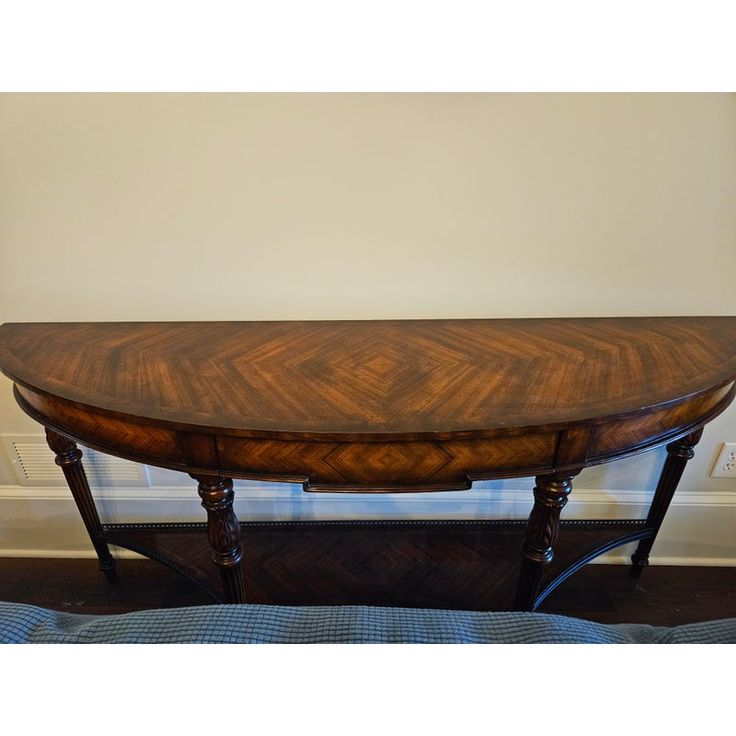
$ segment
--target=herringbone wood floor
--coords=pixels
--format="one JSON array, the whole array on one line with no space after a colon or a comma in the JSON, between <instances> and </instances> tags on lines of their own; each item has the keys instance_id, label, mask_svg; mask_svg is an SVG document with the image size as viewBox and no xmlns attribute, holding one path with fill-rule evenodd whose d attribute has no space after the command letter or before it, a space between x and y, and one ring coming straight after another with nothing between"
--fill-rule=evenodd
<instances>
[{"instance_id":1,"label":"herringbone wood floor","mask_svg":"<svg viewBox=\"0 0 736 736\"><path fill-rule=\"evenodd\" d=\"M541 611L585 618L604 623L636 622L667 626L736 616L736 568L650 566L639 581L631 580L626 567L607 565L588 565L555 591L542 606ZM0 558L0 599L27 603L64 611L93 614L118 613L139 609L209 604L209 600L189 583L159 564L148 560L119 559L119 579L111 586L98 571L96 560L66 560Z\"/></svg>"}]
</instances>

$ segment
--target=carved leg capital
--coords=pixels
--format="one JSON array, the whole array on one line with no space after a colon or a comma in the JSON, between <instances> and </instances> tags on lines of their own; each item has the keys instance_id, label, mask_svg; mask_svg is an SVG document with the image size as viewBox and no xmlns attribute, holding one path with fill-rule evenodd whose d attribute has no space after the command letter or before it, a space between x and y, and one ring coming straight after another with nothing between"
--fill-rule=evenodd
<instances>
[{"instance_id":1,"label":"carved leg capital","mask_svg":"<svg viewBox=\"0 0 736 736\"><path fill-rule=\"evenodd\" d=\"M667 455L648 514L646 521L647 528L651 529L651 536L640 541L638 546L631 558L632 562L631 575L636 578L640 576L643 570L649 563L649 556L657 535L688 461L694 457L695 452L694 448L702 437L703 427L694 432L667 445Z\"/></svg>"},{"instance_id":2,"label":"carved leg capital","mask_svg":"<svg viewBox=\"0 0 736 736\"><path fill-rule=\"evenodd\" d=\"M99 567L109 581L116 578L115 561L111 554L105 538L104 533L92 496L82 461L83 453L73 440L46 427L46 436L48 445L55 454L55 463L61 467L99 560Z\"/></svg>"},{"instance_id":3,"label":"carved leg capital","mask_svg":"<svg viewBox=\"0 0 736 736\"><path fill-rule=\"evenodd\" d=\"M572 488L572 480L578 472L561 475L556 474L537 476L534 491L534 505L527 523L524 542L522 548L523 555L515 605L516 610L533 610L543 569L553 560L553 547L558 535L561 512L565 505Z\"/></svg>"},{"instance_id":4,"label":"carved leg capital","mask_svg":"<svg viewBox=\"0 0 736 736\"><path fill-rule=\"evenodd\" d=\"M198 491L208 515L208 539L213 551L213 560L220 570L226 602L235 603L245 603L244 581L240 564L243 554L240 538L240 525L233 508L234 493L232 479L211 476L192 476L199 482Z\"/></svg>"},{"instance_id":5,"label":"carved leg capital","mask_svg":"<svg viewBox=\"0 0 736 736\"><path fill-rule=\"evenodd\" d=\"M559 477L553 476L537 476L534 491L535 502L526 527L526 536L523 546L523 552L525 557L535 562L546 564L553 560L553 547L558 535L560 514L567 502L567 498L572 488L572 476Z\"/></svg>"},{"instance_id":6,"label":"carved leg capital","mask_svg":"<svg viewBox=\"0 0 736 736\"><path fill-rule=\"evenodd\" d=\"M55 454L55 463L63 468L72 466L80 462L83 456L82 452L73 440L46 427L45 431L48 445Z\"/></svg>"}]
</instances>

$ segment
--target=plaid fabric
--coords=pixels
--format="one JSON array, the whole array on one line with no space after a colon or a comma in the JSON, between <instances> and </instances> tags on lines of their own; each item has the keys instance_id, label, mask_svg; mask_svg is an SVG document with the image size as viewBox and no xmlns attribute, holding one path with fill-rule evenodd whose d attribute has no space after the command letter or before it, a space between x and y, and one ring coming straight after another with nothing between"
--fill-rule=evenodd
<instances>
[{"instance_id":1,"label":"plaid fabric","mask_svg":"<svg viewBox=\"0 0 736 736\"><path fill-rule=\"evenodd\" d=\"M536 613L484 612L351 606L339 607L296 607L253 605L218 605L142 611L119 615L95 616L58 612L23 604L0 602L0 642L7 643L579 643L736 643L736 618L667 628L635 624L605 625L569 617Z\"/></svg>"}]
</instances>

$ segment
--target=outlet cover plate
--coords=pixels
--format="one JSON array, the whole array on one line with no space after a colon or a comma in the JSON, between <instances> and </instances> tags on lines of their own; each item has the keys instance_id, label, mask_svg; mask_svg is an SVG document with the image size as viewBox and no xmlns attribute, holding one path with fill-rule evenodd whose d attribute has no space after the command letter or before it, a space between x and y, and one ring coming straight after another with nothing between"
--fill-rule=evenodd
<instances>
[{"instance_id":1,"label":"outlet cover plate","mask_svg":"<svg viewBox=\"0 0 736 736\"><path fill-rule=\"evenodd\" d=\"M736 443L722 443L721 449L710 473L710 477L736 477Z\"/></svg>"}]
</instances>

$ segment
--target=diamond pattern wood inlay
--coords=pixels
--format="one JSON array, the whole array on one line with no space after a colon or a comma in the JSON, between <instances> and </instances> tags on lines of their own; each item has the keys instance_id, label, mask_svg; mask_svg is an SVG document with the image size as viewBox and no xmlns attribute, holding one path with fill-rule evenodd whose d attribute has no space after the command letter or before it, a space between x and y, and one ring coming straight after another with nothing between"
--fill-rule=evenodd
<instances>
[{"instance_id":1,"label":"diamond pattern wood inlay","mask_svg":"<svg viewBox=\"0 0 736 736\"><path fill-rule=\"evenodd\" d=\"M0 328L0 368L17 383L19 402L38 419L99 449L171 468L244 477L301 481L311 488L375 490L467 487L472 479L537 473L589 464L662 442L725 408L736 371L736 319L728 317L686 318L627 318L322 322L6 324Z\"/></svg>"},{"instance_id":2,"label":"diamond pattern wood inlay","mask_svg":"<svg viewBox=\"0 0 736 736\"><path fill-rule=\"evenodd\" d=\"M620 542L639 541L633 568L640 574L682 472L707 422L731 404L736 388L736 317L646 317L568 319L280 322L7 324L0 327L0 369L13 380L18 405L45 426L48 442L67 479L105 574L112 578L116 570L106 542L115 540L100 525L75 440L121 457L185 471L195 478L208 516L208 536L226 600L244 602L246 594L239 523L233 510L232 477L300 481L307 490L392 492L468 488L475 479L535 475L534 502L525 530L514 607L533 610L544 568L553 561L561 513L580 469L667 442L668 457L647 519ZM386 572L394 565L413 571L415 550L400 542L389 552L372 534L363 547L373 550L356 572L332 552L324 567L337 570L339 579L365 584L365 564ZM295 575L288 567L277 570L278 579Z\"/></svg>"},{"instance_id":3,"label":"diamond pattern wood inlay","mask_svg":"<svg viewBox=\"0 0 736 736\"><path fill-rule=\"evenodd\" d=\"M341 433L418 435L432 433L477 432L582 421L640 410L712 387L736 376L736 320L726 317L678 318L447 320L356 322L276 322L11 324L0 327L0 365L8 376L32 388L109 412L219 430L305 434Z\"/></svg>"}]
</instances>

